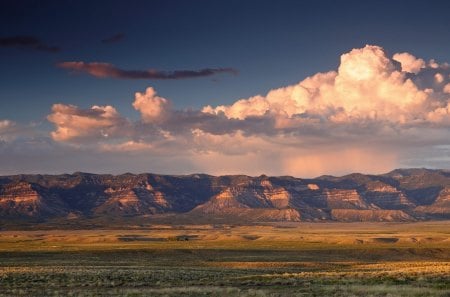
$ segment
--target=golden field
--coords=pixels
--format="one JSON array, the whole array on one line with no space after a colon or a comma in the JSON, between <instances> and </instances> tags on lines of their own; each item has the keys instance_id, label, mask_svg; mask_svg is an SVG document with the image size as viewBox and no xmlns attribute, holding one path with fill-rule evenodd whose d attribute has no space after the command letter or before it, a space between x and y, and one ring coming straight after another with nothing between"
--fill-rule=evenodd
<instances>
[{"instance_id":1,"label":"golden field","mask_svg":"<svg viewBox=\"0 0 450 297\"><path fill-rule=\"evenodd\" d=\"M433 222L393 223L279 223L247 226L221 225L159 225L133 226L127 229L89 230L60 230L0 231L0 296L319 296L450 296L450 221Z\"/></svg>"}]
</instances>

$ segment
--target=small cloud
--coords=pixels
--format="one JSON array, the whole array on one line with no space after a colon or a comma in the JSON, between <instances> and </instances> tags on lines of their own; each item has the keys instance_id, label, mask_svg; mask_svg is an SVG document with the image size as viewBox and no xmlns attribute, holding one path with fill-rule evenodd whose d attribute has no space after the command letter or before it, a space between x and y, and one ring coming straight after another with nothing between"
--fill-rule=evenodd
<instances>
[{"instance_id":1,"label":"small cloud","mask_svg":"<svg viewBox=\"0 0 450 297\"><path fill-rule=\"evenodd\" d=\"M441 83L445 80L444 76L440 73L436 73L434 77L436 82L436 83L440 84Z\"/></svg>"},{"instance_id":2,"label":"small cloud","mask_svg":"<svg viewBox=\"0 0 450 297\"><path fill-rule=\"evenodd\" d=\"M99 139L113 137L119 137L124 134L128 128L129 124L127 120L121 117L115 108L111 106L93 106L89 109L81 109L75 105L55 104L52 107L52 113L46 118L56 126L56 130L51 133L52 138L56 141L70 141L74 139Z\"/></svg>"},{"instance_id":3,"label":"small cloud","mask_svg":"<svg viewBox=\"0 0 450 297\"><path fill-rule=\"evenodd\" d=\"M143 121L148 123L164 121L168 117L170 113L171 106L171 102L164 98L158 96L153 87L147 88L145 93L136 92L135 97L135 101L133 102L133 106L136 110L140 111Z\"/></svg>"},{"instance_id":4,"label":"small cloud","mask_svg":"<svg viewBox=\"0 0 450 297\"><path fill-rule=\"evenodd\" d=\"M412 55L412 54L405 52L401 53L395 53L392 59L401 63L402 71L408 72L416 74L423 68L425 68L426 64L424 60L419 58L419 59Z\"/></svg>"},{"instance_id":5,"label":"small cloud","mask_svg":"<svg viewBox=\"0 0 450 297\"><path fill-rule=\"evenodd\" d=\"M173 79L171 80L181 79L203 77L211 76L216 74L223 73L237 74L237 70L230 68L208 68L197 70L186 70L164 71L152 69L146 70L125 70L108 63L96 62L91 62L91 63L79 61L79 62L74 61L72 62L62 62L57 64L57 67L70 70L77 72L83 72L98 78L107 78L130 79L158 79L162 80Z\"/></svg>"},{"instance_id":6,"label":"small cloud","mask_svg":"<svg viewBox=\"0 0 450 297\"><path fill-rule=\"evenodd\" d=\"M20 35L16 36L4 37L0 38L0 47L6 47L26 49L30 49L39 51L52 52L57 52L61 51L60 47L47 45L37 38L33 36Z\"/></svg>"},{"instance_id":7,"label":"small cloud","mask_svg":"<svg viewBox=\"0 0 450 297\"><path fill-rule=\"evenodd\" d=\"M0 120L0 142L8 140L12 138L14 138L15 132L16 134L17 127L16 123L10 120L9 120L3 119L5 120Z\"/></svg>"},{"instance_id":8,"label":"small cloud","mask_svg":"<svg viewBox=\"0 0 450 297\"><path fill-rule=\"evenodd\" d=\"M116 43L121 41L125 38L125 34L123 33L117 33L117 34L110 36L101 40L102 43L105 44L109 44Z\"/></svg>"},{"instance_id":9,"label":"small cloud","mask_svg":"<svg viewBox=\"0 0 450 297\"><path fill-rule=\"evenodd\" d=\"M14 125L14 122L13 122L9 120L0 120L0 133L4 131Z\"/></svg>"},{"instance_id":10,"label":"small cloud","mask_svg":"<svg viewBox=\"0 0 450 297\"><path fill-rule=\"evenodd\" d=\"M0 119L0 145L7 143L11 143L19 139L27 138L32 139L38 136L39 132L38 133L39 124L34 123L30 123L26 124L20 123L7 119Z\"/></svg>"},{"instance_id":11,"label":"small cloud","mask_svg":"<svg viewBox=\"0 0 450 297\"><path fill-rule=\"evenodd\" d=\"M443 92L447 94L450 94L450 83L446 84L444 88L443 87Z\"/></svg>"}]
</instances>

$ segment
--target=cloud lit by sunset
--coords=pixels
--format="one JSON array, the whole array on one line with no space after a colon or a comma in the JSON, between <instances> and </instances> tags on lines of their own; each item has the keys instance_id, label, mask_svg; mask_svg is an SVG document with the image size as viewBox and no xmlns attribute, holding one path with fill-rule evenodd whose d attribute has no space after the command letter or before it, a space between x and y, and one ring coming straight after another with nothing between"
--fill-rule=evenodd
<instances>
[{"instance_id":1,"label":"cloud lit by sunset","mask_svg":"<svg viewBox=\"0 0 450 297\"><path fill-rule=\"evenodd\" d=\"M319 19L307 17L324 13L323 6L311 3L305 6L290 2L271 10L272 2L257 9L248 3L208 4L189 15L185 13L189 5L145 4L146 9L137 10L124 3L120 5L121 21L98 8L104 22L100 23L68 3L60 13L77 17L66 24L56 20L51 32L37 23L36 30L23 31L14 18L4 14L3 21L18 25L9 35L1 36L3 84L0 90L0 161L3 165L0 173L93 171L98 172L155 172L171 174L201 172L213 174L288 175L307 177L354 172L382 173L400 167L450 167L450 83L449 46L444 36L448 31L448 18L434 16L443 12L418 7L407 12L396 2L389 11L375 3L362 6L352 1L343 3ZM369 11L387 16L384 22L368 22L366 16ZM29 15L45 13L30 9ZM204 12L217 10L216 15Z\"/></svg>"},{"instance_id":2,"label":"cloud lit by sunset","mask_svg":"<svg viewBox=\"0 0 450 297\"><path fill-rule=\"evenodd\" d=\"M307 176L319 175L329 172L349 172L353 171L382 172L401 165L403 152L413 143L432 145L446 145L449 138L442 138L442 134L433 132L449 127L450 98L444 87L449 83L450 68L448 64L428 64L408 53L395 54L390 58L381 46L368 45L341 55L339 69L323 73L317 73L293 85L271 90L266 94L238 100L228 105L206 106L198 110L177 110L172 108L171 100L159 96L151 86L144 92L136 92L134 103L130 102L143 119L134 122L119 115L118 111L112 106L93 106L87 110L71 105L55 104L48 119L57 129L50 134L55 141L88 145L97 144L94 149L100 151L106 149L117 153L138 152L143 155L157 153L164 159L170 160L173 155L192 160L200 171L219 173L245 172L251 174L262 172ZM437 81L430 80L429 76L441 78Z\"/></svg>"}]
</instances>

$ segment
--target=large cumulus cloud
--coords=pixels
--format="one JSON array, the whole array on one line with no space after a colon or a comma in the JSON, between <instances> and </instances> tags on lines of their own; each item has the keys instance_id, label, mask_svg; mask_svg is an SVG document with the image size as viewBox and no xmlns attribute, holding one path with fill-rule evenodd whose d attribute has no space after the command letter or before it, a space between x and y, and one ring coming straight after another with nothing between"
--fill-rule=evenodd
<instances>
[{"instance_id":1,"label":"large cumulus cloud","mask_svg":"<svg viewBox=\"0 0 450 297\"><path fill-rule=\"evenodd\" d=\"M337 71L331 71L327 73L319 73L302 81L295 85L272 90L265 96L257 96L247 99L242 99L229 106L205 107L202 111L214 114L224 113L230 119L236 118L243 120L249 117L262 116L269 114L276 120L277 128L294 127L302 127L305 121L319 121L323 123L358 125L363 121L372 121L400 125L426 123L430 120L429 115L448 106L448 96L437 86L430 84L423 89L415 81L423 81L427 79L419 70L423 68L410 66L415 62L401 58L397 61L389 58L381 47L375 46L367 46L360 49L355 49L341 56L341 62ZM432 69L433 75L438 75L440 79L437 83L443 86L449 81L449 67L445 64ZM424 67L424 74L430 76ZM415 59L412 55L408 55L410 59ZM418 71L416 74L409 71Z\"/></svg>"},{"instance_id":2,"label":"large cumulus cloud","mask_svg":"<svg viewBox=\"0 0 450 297\"><path fill-rule=\"evenodd\" d=\"M160 160L167 160L167 172L176 171L172 161L174 155L192 164L192 168L213 173L242 173L257 174L263 172L271 174L313 175L354 171L380 172L404 165L416 165L426 151L433 151L436 146L450 145L450 66L432 60L427 62L408 53L398 53L390 56L379 46L368 45L341 55L338 70L314 74L296 84L271 90L267 94L240 99L229 105L206 106L199 110L175 110L170 100L159 95L150 87L143 92L137 92L132 105L141 114L141 120L133 122L124 118L111 106L96 106L85 110L75 106L56 104L48 118L57 127L51 134L54 140L60 142L84 143L88 140L96 140L98 150L119 153L133 152L143 157L159 155Z\"/></svg>"}]
</instances>

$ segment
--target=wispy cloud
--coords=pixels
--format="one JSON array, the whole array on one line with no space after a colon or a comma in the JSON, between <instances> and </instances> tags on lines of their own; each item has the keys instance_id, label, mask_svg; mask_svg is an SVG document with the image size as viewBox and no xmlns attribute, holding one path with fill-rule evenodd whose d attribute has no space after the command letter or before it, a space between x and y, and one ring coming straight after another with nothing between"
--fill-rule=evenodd
<instances>
[{"instance_id":1,"label":"wispy cloud","mask_svg":"<svg viewBox=\"0 0 450 297\"><path fill-rule=\"evenodd\" d=\"M61 48L57 46L52 46L46 44L36 37L32 36L24 35L17 35L19 36L0 37L0 47L6 47L26 49L49 52L57 52L61 51Z\"/></svg>"},{"instance_id":2,"label":"wispy cloud","mask_svg":"<svg viewBox=\"0 0 450 297\"><path fill-rule=\"evenodd\" d=\"M89 63L79 61L81 62L62 62L57 64L57 67L74 71L75 72L86 73L95 77L102 78L134 79L147 79L170 80L204 77L210 76L221 73L237 74L237 70L230 68L208 68L197 70L186 70L164 71L152 69L146 70L125 70L108 63L94 62Z\"/></svg>"},{"instance_id":3,"label":"wispy cloud","mask_svg":"<svg viewBox=\"0 0 450 297\"><path fill-rule=\"evenodd\" d=\"M121 41L125 38L125 34L123 33L118 33L103 39L100 41L104 44L109 44L116 43Z\"/></svg>"}]
</instances>

